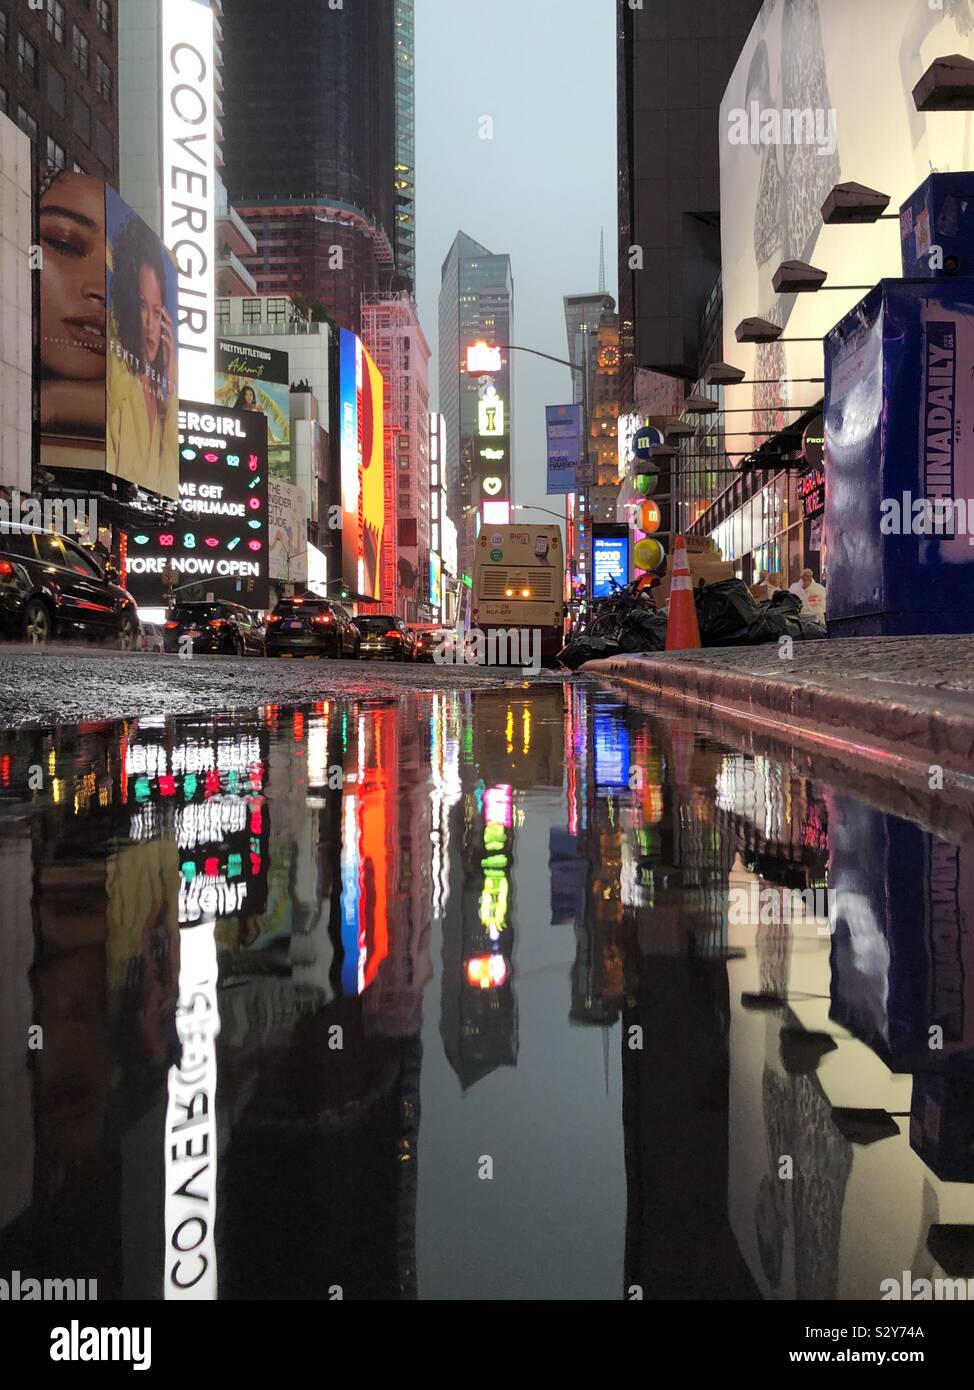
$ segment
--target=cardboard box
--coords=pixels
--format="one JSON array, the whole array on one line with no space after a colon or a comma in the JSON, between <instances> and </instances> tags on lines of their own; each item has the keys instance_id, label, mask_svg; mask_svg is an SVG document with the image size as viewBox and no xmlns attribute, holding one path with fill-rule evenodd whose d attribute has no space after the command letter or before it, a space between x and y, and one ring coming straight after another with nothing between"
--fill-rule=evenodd
<instances>
[{"instance_id":1,"label":"cardboard box","mask_svg":"<svg viewBox=\"0 0 974 1390\"><path fill-rule=\"evenodd\" d=\"M687 556L693 587L698 588L701 579L707 584L735 578L734 563L717 559L711 551L705 552L689 552ZM668 604L671 578L672 555L667 555L667 572L660 584L651 591L657 607L664 607Z\"/></svg>"}]
</instances>

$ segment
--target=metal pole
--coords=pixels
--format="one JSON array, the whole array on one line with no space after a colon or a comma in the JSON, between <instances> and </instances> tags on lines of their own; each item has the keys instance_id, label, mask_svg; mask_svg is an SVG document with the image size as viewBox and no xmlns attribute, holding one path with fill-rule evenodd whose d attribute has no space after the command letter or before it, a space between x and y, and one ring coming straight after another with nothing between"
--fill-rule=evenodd
<instances>
[{"instance_id":1,"label":"metal pole","mask_svg":"<svg viewBox=\"0 0 974 1390\"><path fill-rule=\"evenodd\" d=\"M583 553L585 562L586 585L585 590L586 602L590 601L594 581L591 566L594 562L594 551L591 535L590 496L589 485L586 481L579 494L585 519L585 541ZM588 343L586 334L585 349L581 366L582 380L582 414L584 479L588 479L590 434L589 427L588 383Z\"/></svg>"}]
</instances>

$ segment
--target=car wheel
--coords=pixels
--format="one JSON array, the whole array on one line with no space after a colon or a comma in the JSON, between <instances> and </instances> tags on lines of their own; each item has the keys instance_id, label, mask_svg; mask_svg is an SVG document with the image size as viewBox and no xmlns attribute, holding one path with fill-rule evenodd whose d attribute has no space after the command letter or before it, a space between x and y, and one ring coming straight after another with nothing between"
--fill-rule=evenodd
<instances>
[{"instance_id":1,"label":"car wheel","mask_svg":"<svg viewBox=\"0 0 974 1390\"><path fill-rule=\"evenodd\" d=\"M134 649L137 637L135 625L130 615L126 613L121 616L116 635L116 646L119 651L130 651Z\"/></svg>"},{"instance_id":2,"label":"car wheel","mask_svg":"<svg viewBox=\"0 0 974 1390\"><path fill-rule=\"evenodd\" d=\"M48 641L53 635L53 621L51 613L46 603L39 599L31 599L25 607L22 618L22 633L25 639L33 644L42 644Z\"/></svg>"}]
</instances>

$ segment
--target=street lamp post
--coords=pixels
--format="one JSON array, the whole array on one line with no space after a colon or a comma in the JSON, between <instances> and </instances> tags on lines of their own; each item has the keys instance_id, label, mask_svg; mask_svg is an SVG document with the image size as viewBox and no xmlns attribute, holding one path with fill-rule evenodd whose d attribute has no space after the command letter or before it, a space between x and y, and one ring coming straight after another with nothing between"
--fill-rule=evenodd
<instances>
[{"instance_id":1,"label":"street lamp post","mask_svg":"<svg viewBox=\"0 0 974 1390\"><path fill-rule=\"evenodd\" d=\"M511 510L530 510L541 511L554 516L560 521L566 520L561 514L551 509L543 507L526 504L517 504L511 503Z\"/></svg>"}]
</instances>

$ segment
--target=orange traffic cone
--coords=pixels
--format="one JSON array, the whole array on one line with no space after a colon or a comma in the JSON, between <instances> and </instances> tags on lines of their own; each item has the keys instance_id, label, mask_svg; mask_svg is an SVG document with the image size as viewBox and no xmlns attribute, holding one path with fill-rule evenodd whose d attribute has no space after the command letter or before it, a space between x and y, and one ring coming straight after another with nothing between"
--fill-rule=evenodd
<instances>
[{"instance_id":1,"label":"orange traffic cone","mask_svg":"<svg viewBox=\"0 0 974 1390\"><path fill-rule=\"evenodd\" d=\"M691 577L688 563L685 536L679 535L675 538L672 564L668 619L665 644L666 651L700 648L701 644Z\"/></svg>"}]
</instances>

